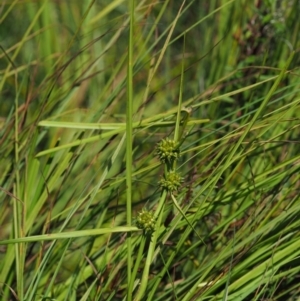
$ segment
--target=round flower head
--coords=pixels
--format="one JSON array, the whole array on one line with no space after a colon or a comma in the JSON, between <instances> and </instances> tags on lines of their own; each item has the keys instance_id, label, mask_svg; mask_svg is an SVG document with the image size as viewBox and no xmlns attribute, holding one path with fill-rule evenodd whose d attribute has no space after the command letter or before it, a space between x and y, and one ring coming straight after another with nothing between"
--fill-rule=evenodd
<instances>
[{"instance_id":1,"label":"round flower head","mask_svg":"<svg viewBox=\"0 0 300 301\"><path fill-rule=\"evenodd\" d=\"M180 157L180 153L179 144L175 141L168 138L166 138L157 144L157 153L159 158L162 163L171 163L178 159Z\"/></svg>"},{"instance_id":2,"label":"round flower head","mask_svg":"<svg viewBox=\"0 0 300 301\"><path fill-rule=\"evenodd\" d=\"M159 181L159 185L163 188L171 192L175 191L179 190L178 189L181 185L182 179L179 174L174 171L171 171L166 175L167 176Z\"/></svg>"},{"instance_id":3,"label":"round flower head","mask_svg":"<svg viewBox=\"0 0 300 301\"><path fill-rule=\"evenodd\" d=\"M154 217L154 212L152 211L148 211L144 209L142 211L138 213L136 220L136 224L138 228L143 230L145 234L150 234L154 231L155 227L155 223L156 221Z\"/></svg>"}]
</instances>

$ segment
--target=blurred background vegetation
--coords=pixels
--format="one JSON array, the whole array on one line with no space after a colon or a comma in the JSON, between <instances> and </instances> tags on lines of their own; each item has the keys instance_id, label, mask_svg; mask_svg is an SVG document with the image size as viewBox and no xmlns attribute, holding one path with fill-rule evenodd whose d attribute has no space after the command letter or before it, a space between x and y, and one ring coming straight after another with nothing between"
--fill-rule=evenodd
<instances>
[{"instance_id":1,"label":"blurred background vegetation","mask_svg":"<svg viewBox=\"0 0 300 301\"><path fill-rule=\"evenodd\" d=\"M183 105L192 109L184 136L178 168L184 180L176 196L186 218L177 212L169 196L164 211L164 220L159 232L157 255L151 267L145 300L296 300L300 299L299 272L299 208L299 138L300 96L299 71L300 5L298 0L216 0L162 1L143 0L135 2L133 100L135 122L133 148L133 216L143 208L155 210L160 193L157 182L164 172L155 155L156 144L163 138L174 135L175 126L165 126L164 122L175 121L179 96L183 96ZM129 0L94 0L46 1L8 0L0 3L0 205L0 240L6 240L28 236L126 225L126 166L124 137L126 117L129 37ZM126 233L19 244L0 245L0 300L122 300L126 297ZM275 80L287 62L293 50L295 54L283 79L274 87ZM136 256L141 236L133 233L133 262ZM136 274L138 283L144 264L144 257ZM254 125L247 128L253 119Z\"/></svg>"}]
</instances>

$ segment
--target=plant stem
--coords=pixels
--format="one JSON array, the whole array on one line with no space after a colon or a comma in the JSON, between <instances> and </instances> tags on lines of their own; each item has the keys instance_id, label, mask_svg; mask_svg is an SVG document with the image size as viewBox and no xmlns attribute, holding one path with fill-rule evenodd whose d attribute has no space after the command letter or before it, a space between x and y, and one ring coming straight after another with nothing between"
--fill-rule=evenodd
<instances>
[{"instance_id":1,"label":"plant stem","mask_svg":"<svg viewBox=\"0 0 300 301\"><path fill-rule=\"evenodd\" d=\"M129 10L130 20L129 41L128 58L127 77L127 101L126 124L126 174L127 196L126 206L127 210L127 226L131 226L132 214L132 132L133 128L132 124L133 104L133 41L134 19L134 0L129 0ZM127 301L132 301L132 292L130 291L131 285L132 254L132 243L131 234L128 232L127 241Z\"/></svg>"},{"instance_id":2,"label":"plant stem","mask_svg":"<svg viewBox=\"0 0 300 301\"><path fill-rule=\"evenodd\" d=\"M159 235L159 231L162 219L166 196L167 196L167 190L164 189L161 196L157 209L155 213L155 217L157 217L157 220L155 228L155 232L154 232L150 243L146 261L142 277L140 286L134 301L140 301L143 296L146 290L146 289L148 282L150 266L153 260L153 256L155 249L157 240Z\"/></svg>"}]
</instances>

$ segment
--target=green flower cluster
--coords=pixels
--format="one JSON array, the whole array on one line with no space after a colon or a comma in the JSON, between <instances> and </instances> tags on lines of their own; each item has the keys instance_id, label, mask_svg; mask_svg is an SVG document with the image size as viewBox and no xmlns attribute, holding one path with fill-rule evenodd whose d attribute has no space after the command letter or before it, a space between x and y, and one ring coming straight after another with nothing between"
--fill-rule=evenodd
<instances>
[{"instance_id":1,"label":"green flower cluster","mask_svg":"<svg viewBox=\"0 0 300 301\"><path fill-rule=\"evenodd\" d=\"M143 230L145 234L150 234L154 231L155 227L155 222L156 222L153 211L148 211L144 209L142 211L138 213L136 220L136 224L138 228Z\"/></svg>"},{"instance_id":2,"label":"green flower cluster","mask_svg":"<svg viewBox=\"0 0 300 301\"><path fill-rule=\"evenodd\" d=\"M159 181L159 185L170 192L177 191L181 185L182 179L179 174L174 171L170 171L170 172L166 174L165 178L164 178Z\"/></svg>"},{"instance_id":3,"label":"green flower cluster","mask_svg":"<svg viewBox=\"0 0 300 301\"><path fill-rule=\"evenodd\" d=\"M161 162L164 163L171 163L178 159L180 157L180 153L179 144L173 140L166 138L157 144L157 153Z\"/></svg>"}]
</instances>

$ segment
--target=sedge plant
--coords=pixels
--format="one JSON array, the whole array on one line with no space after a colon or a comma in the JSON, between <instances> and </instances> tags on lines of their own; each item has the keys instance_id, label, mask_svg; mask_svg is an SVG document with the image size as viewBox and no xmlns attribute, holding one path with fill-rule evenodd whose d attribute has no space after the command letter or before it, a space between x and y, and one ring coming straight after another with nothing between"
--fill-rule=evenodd
<instances>
[{"instance_id":1,"label":"sedge plant","mask_svg":"<svg viewBox=\"0 0 300 301\"><path fill-rule=\"evenodd\" d=\"M297 0L280 2L235 0L207 1L154 1L150 0L58 1L45 0L34 2L14 0L1 3L0 26L1 42L0 53L0 300L34 301L39 300L71 301L102 300L297 300L299 296L299 157L299 21L299 4Z\"/></svg>"}]
</instances>

